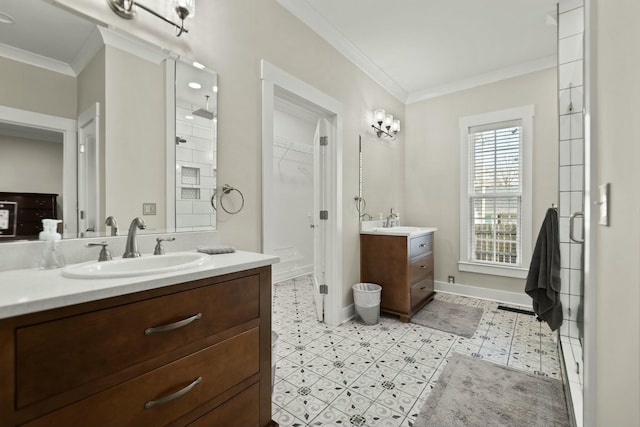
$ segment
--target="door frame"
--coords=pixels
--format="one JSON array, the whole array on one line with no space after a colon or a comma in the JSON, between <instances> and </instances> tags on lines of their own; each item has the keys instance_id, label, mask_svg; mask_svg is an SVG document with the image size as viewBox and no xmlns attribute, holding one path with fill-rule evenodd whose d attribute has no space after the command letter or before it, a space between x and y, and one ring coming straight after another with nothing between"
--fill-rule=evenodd
<instances>
[{"instance_id":1,"label":"door frame","mask_svg":"<svg viewBox=\"0 0 640 427\"><path fill-rule=\"evenodd\" d=\"M273 144L274 134L273 127L274 103L278 93L283 92L294 95L302 104L312 105L324 111L330 118L334 134L329 146L328 161L328 172L331 179L328 190L328 200L329 218L326 249L328 293L325 297L325 323L331 326L336 326L341 323L342 301L342 269L343 265L342 248L342 126L343 108L341 103L312 86L282 70L265 60L261 60L262 100L262 231L261 236L262 252L266 250L266 243L273 241L271 198L273 182Z\"/></svg>"},{"instance_id":2,"label":"door frame","mask_svg":"<svg viewBox=\"0 0 640 427\"><path fill-rule=\"evenodd\" d=\"M78 233L77 212L77 137L76 120L0 105L0 121L23 126L60 132L63 136L63 186L62 209L64 221L63 237L68 238L76 238Z\"/></svg>"}]
</instances>

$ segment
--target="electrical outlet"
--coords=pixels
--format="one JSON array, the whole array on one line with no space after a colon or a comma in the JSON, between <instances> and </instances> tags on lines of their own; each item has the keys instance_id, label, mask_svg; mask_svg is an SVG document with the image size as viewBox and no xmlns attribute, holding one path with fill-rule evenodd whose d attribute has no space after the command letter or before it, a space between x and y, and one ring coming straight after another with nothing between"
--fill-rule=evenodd
<instances>
[{"instance_id":1,"label":"electrical outlet","mask_svg":"<svg viewBox=\"0 0 640 427\"><path fill-rule=\"evenodd\" d=\"M455 276L449 275L448 278L448 283L455 283Z\"/></svg>"}]
</instances>

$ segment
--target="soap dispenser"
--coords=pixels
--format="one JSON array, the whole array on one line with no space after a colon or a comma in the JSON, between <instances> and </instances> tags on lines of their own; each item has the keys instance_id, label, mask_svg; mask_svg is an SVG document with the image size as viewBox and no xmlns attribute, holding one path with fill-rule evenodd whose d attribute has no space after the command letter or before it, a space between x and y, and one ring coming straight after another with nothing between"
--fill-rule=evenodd
<instances>
[{"instance_id":1,"label":"soap dispenser","mask_svg":"<svg viewBox=\"0 0 640 427\"><path fill-rule=\"evenodd\" d=\"M39 239L45 241L45 245L42 254L39 267L41 269L51 269L63 267L66 263L59 242L61 239L61 235L57 231L57 224L61 222L60 220L50 219L43 219L42 222L43 226L43 230L39 235Z\"/></svg>"}]
</instances>

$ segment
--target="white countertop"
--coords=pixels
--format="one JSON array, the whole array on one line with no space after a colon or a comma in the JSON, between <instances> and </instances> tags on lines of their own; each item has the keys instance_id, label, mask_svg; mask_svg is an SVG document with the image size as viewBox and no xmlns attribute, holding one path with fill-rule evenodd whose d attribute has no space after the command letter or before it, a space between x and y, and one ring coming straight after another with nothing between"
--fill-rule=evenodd
<instances>
[{"instance_id":1,"label":"white countertop","mask_svg":"<svg viewBox=\"0 0 640 427\"><path fill-rule=\"evenodd\" d=\"M431 227L398 226L396 227L392 227L386 228L382 227L364 228L361 230L360 234L383 235L401 236L416 237L422 235L429 234L437 231L437 228Z\"/></svg>"},{"instance_id":2,"label":"white countertop","mask_svg":"<svg viewBox=\"0 0 640 427\"><path fill-rule=\"evenodd\" d=\"M0 272L0 319L107 298L174 285L179 283L217 276L269 265L279 262L279 257L249 252L238 251L234 253L211 255L209 260L202 266L168 273L135 277L100 279L79 279L63 277L62 269L44 270L33 268Z\"/></svg>"}]
</instances>

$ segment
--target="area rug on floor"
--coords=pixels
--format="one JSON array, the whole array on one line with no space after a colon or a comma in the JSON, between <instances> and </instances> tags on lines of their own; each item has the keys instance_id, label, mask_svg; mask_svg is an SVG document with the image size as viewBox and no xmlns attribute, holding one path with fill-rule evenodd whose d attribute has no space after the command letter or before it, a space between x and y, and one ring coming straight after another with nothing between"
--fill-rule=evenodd
<instances>
[{"instance_id":1,"label":"area rug on floor","mask_svg":"<svg viewBox=\"0 0 640 427\"><path fill-rule=\"evenodd\" d=\"M452 303L434 299L411 318L411 322L424 326L442 331L451 333L468 338L472 337L476 330L483 314L482 308Z\"/></svg>"},{"instance_id":2,"label":"area rug on floor","mask_svg":"<svg viewBox=\"0 0 640 427\"><path fill-rule=\"evenodd\" d=\"M421 410L413 427L470 426L524 426L565 427L570 425L562 383L560 380L538 376L467 356L454 353L449 360L438 381Z\"/></svg>"}]
</instances>

